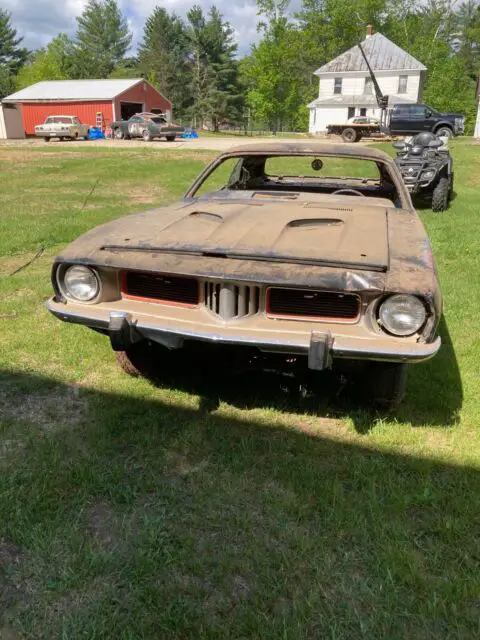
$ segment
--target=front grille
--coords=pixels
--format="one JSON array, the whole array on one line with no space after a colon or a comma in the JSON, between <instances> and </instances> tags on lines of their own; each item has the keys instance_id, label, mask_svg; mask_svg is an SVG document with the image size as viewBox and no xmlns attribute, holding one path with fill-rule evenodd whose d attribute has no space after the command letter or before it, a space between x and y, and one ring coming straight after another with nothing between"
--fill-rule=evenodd
<instances>
[{"instance_id":1,"label":"front grille","mask_svg":"<svg viewBox=\"0 0 480 640\"><path fill-rule=\"evenodd\" d=\"M267 294L267 313L272 316L283 317L300 317L316 319L330 319L348 321L353 321L358 317L360 310L360 301L356 295L322 291L270 288Z\"/></svg>"},{"instance_id":2,"label":"front grille","mask_svg":"<svg viewBox=\"0 0 480 640\"><path fill-rule=\"evenodd\" d=\"M205 306L209 311L225 320L250 316L258 313L260 306L260 288L255 286L207 281L204 284L204 294Z\"/></svg>"},{"instance_id":3,"label":"front grille","mask_svg":"<svg viewBox=\"0 0 480 640\"><path fill-rule=\"evenodd\" d=\"M199 303L199 286L197 280L190 278L186 278L163 275L142 273L131 271L123 272L122 283L122 293L127 296L137 298L153 301L183 305L194 306Z\"/></svg>"}]
</instances>

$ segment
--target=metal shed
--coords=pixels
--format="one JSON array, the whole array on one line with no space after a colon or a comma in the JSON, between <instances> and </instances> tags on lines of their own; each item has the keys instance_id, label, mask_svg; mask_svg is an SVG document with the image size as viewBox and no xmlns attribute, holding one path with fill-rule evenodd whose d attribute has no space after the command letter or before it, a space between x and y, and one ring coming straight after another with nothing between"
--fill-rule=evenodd
<instances>
[{"instance_id":1,"label":"metal shed","mask_svg":"<svg viewBox=\"0 0 480 640\"><path fill-rule=\"evenodd\" d=\"M1 103L5 105L12 104L18 105L22 113L23 125L26 135L34 135L36 125L42 123L49 115L77 115L83 123L94 126L101 120L103 127L108 127L113 121L128 118L136 113L144 111L167 113L167 120L172 118L172 103L148 82L140 77L135 79L72 80L40 82L8 96Z\"/></svg>"}]
</instances>

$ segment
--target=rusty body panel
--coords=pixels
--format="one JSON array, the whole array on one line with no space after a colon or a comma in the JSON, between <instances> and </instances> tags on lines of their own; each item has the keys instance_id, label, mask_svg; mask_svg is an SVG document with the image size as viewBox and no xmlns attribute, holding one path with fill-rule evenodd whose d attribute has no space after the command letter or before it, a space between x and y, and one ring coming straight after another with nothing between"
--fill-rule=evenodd
<instances>
[{"instance_id":1,"label":"rusty body panel","mask_svg":"<svg viewBox=\"0 0 480 640\"><path fill-rule=\"evenodd\" d=\"M147 338L175 350L188 340L254 346L263 351L307 354L311 368L323 368L336 358L413 362L433 357L441 344L435 333L442 313L442 301L429 241L391 157L379 151L355 146L312 143L270 144L239 146L220 156L199 177L179 203L115 220L96 228L71 243L56 260L53 270L54 297L49 303L50 310L62 320L80 323L108 334L116 345ZM244 168L262 167L263 158L274 156L309 156L372 160L381 168L381 179L327 178L317 184L300 176L272 191L273 179L267 176L264 190L241 188L237 182L203 196L196 195L205 180L225 159L239 158L239 176ZM379 309L391 294L419 298L425 309L425 320L417 331L403 337L388 332L379 320ZM65 293L64 275L71 265L89 266L102 286L95 299L83 304Z\"/></svg>"}]
</instances>

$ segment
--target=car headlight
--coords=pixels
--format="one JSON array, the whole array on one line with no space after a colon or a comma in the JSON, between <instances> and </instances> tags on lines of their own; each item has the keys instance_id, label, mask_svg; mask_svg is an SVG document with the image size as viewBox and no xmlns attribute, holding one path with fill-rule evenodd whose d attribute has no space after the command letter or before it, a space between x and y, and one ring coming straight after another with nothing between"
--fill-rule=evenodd
<instances>
[{"instance_id":1,"label":"car headlight","mask_svg":"<svg viewBox=\"0 0 480 640\"><path fill-rule=\"evenodd\" d=\"M420 299L414 296L401 294L391 296L380 305L378 316L381 324L384 329L390 333L397 336L410 336L417 332L423 325L426 319L426 310L424 305Z\"/></svg>"},{"instance_id":2,"label":"car headlight","mask_svg":"<svg viewBox=\"0 0 480 640\"><path fill-rule=\"evenodd\" d=\"M88 302L97 297L100 291L100 283L97 275L93 270L88 267L80 265L75 265L67 268L64 273L59 284L66 296L72 299L83 302Z\"/></svg>"}]
</instances>

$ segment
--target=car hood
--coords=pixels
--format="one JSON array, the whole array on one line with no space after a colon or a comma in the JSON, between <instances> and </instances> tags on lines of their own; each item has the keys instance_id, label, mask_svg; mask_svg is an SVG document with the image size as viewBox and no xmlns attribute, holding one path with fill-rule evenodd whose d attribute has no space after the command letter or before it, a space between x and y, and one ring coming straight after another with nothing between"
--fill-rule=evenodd
<instances>
[{"instance_id":1,"label":"car hood","mask_svg":"<svg viewBox=\"0 0 480 640\"><path fill-rule=\"evenodd\" d=\"M436 276L431 248L423 225L413 210L403 210L364 202L360 205L357 199L329 196L328 202L276 203L207 202L182 203L118 219L95 228L72 242L57 258L58 262L215 278L264 283L272 283L353 291L375 290L424 294L435 291Z\"/></svg>"},{"instance_id":2,"label":"car hood","mask_svg":"<svg viewBox=\"0 0 480 640\"><path fill-rule=\"evenodd\" d=\"M453 118L465 118L464 114L457 113L451 112L442 112L441 111L440 116L444 117Z\"/></svg>"},{"instance_id":3,"label":"car hood","mask_svg":"<svg viewBox=\"0 0 480 640\"><path fill-rule=\"evenodd\" d=\"M104 226L102 234L94 233L84 237L91 250L169 253L299 264L340 266L386 272L389 262L387 211L383 206L325 206L307 202L302 204L286 203L236 204L200 203L142 213Z\"/></svg>"}]
</instances>

